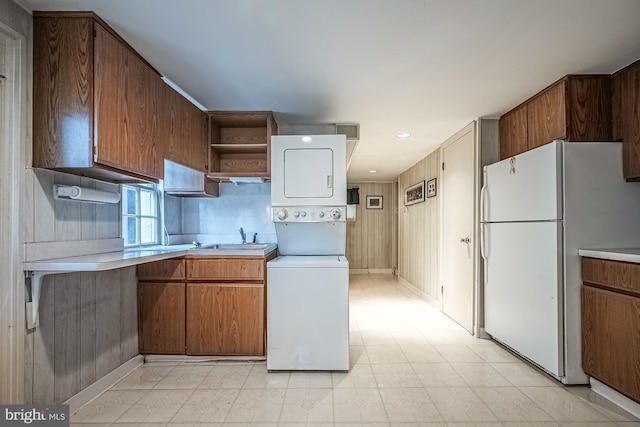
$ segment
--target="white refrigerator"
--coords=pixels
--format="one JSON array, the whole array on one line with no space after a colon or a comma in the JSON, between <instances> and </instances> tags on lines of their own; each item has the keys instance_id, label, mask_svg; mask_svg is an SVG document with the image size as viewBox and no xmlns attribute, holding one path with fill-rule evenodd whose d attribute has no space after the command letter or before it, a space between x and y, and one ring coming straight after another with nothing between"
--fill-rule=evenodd
<instances>
[{"instance_id":1,"label":"white refrigerator","mask_svg":"<svg viewBox=\"0 0 640 427\"><path fill-rule=\"evenodd\" d=\"M481 253L484 263L484 330L491 336L566 384L588 384L588 377L581 368L581 341L580 294L581 278L579 248L640 247L640 183L625 183L622 170L622 144L615 142L554 142L485 167L481 199Z\"/></svg>"}]
</instances>

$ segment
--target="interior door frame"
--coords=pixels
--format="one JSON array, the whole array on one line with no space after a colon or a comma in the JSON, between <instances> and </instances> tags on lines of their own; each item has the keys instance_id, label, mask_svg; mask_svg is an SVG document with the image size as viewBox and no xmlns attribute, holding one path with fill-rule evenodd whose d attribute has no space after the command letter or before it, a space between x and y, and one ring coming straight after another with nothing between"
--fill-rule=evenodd
<instances>
[{"instance_id":1,"label":"interior door frame","mask_svg":"<svg viewBox=\"0 0 640 427\"><path fill-rule=\"evenodd\" d=\"M0 132L0 142L2 146L0 160L0 173L2 177L0 189L0 208L2 219L3 238L0 243L0 268L3 273L3 279L0 283L1 304L3 308L0 312L0 344L3 356L0 365L0 378L4 379L0 384L0 403L22 403L24 399L24 360L26 327L25 318L25 278L22 268L24 231L28 225L24 217L29 191L25 183L29 136L31 103L29 99L30 77L27 72L29 53L27 38L0 21L0 53L6 66L4 72L5 76L2 81L4 95L0 101L4 104L0 112L3 125Z\"/></svg>"},{"instance_id":2,"label":"interior door frame","mask_svg":"<svg viewBox=\"0 0 640 427\"><path fill-rule=\"evenodd\" d=\"M473 152L472 156L473 160L474 170L472 174L473 178L473 205L471 243L472 247L473 295L473 306L471 334L480 338L486 337L486 334L481 333L479 325L481 325L480 319L481 311L480 303L481 299L481 275L479 259L480 253L479 238L480 234L479 229L479 202L481 177L481 173L479 147L479 126L477 121L473 121L467 125L445 141L440 147L440 153L441 165L444 165L445 159L445 148L454 143L467 133L472 132L473 142ZM440 275L440 281L444 275L444 223L445 219L444 214L444 199L439 202L439 250L441 255L439 263ZM445 175L444 172L446 170L441 168L440 175L443 182L437 187L444 188ZM444 313L444 304L442 293L440 297L441 309ZM443 285L441 281L441 290Z\"/></svg>"}]
</instances>

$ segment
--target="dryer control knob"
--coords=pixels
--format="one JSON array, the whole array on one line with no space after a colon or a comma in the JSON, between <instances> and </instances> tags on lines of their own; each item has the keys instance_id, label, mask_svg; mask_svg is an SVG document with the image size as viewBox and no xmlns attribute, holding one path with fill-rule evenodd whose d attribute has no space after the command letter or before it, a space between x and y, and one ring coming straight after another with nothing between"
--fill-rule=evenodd
<instances>
[{"instance_id":1,"label":"dryer control knob","mask_svg":"<svg viewBox=\"0 0 640 427\"><path fill-rule=\"evenodd\" d=\"M297 211L294 211L294 217L298 218L300 215L301 214Z\"/></svg>"},{"instance_id":2,"label":"dryer control knob","mask_svg":"<svg viewBox=\"0 0 640 427\"><path fill-rule=\"evenodd\" d=\"M276 215L279 220L283 220L286 219L288 215L286 210L284 209L280 209L277 213Z\"/></svg>"},{"instance_id":3,"label":"dryer control knob","mask_svg":"<svg viewBox=\"0 0 640 427\"><path fill-rule=\"evenodd\" d=\"M340 213L339 209L332 209L330 212L331 217L334 219L339 219L341 217L341 213Z\"/></svg>"},{"instance_id":4,"label":"dryer control knob","mask_svg":"<svg viewBox=\"0 0 640 427\"><path fill-rule=\"evenodd\" d=\"M306 217L306 212L304 211L303 210L300 214L303 218Z\"/></svg>"},{"instance_id":5,"label":"dryer control knob","mask_svg":"<svg viewBox=\"0 0 640 427\"><path fill-rule=\"evenodd\" d=\"M320 218L324 218L325 214L324 211L320 211L318 215Z\"/></svg>"}]
</instances>

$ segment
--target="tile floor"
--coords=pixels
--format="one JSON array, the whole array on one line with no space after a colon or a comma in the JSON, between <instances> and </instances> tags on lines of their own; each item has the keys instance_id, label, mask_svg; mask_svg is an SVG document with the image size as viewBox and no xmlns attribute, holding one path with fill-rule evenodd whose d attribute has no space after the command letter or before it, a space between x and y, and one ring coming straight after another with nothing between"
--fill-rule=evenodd
<instances>
[{"instance_id":1,"label":"tile floor","mask_svg":"<svg viewBox=\"0 0 640 427\"><path fill-rule=\"evenodd\" d=\"M265 362L182 363L178 364L152 363L142 366L91 403L74 414L71 419L72 425L103 426L245 426L326 426L535 427L640 426L640 421L584 387L564 387L490 341L475 339L448 318L420 299L389 275L352 275L350 289L351 369L349 373L315 373L299 372L267 373Z\"/></svg>"}]
</instances>

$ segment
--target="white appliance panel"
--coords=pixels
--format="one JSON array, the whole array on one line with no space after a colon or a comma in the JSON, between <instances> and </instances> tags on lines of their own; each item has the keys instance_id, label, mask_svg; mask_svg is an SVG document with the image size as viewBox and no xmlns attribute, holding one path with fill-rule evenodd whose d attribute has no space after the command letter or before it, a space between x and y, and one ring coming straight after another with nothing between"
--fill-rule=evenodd
<instances>
[{"instance_id":1,"label":"white appliance panel","mask_svg":"<svg viewBox=\"0 0 640 427\"><path fill-rule=\"evenodd\" d=\"M564 374L562 323L562 222L525 222L523 223L499 223L483 224L485 265L485 331L495 338L558 377Z\"/></svg>"},{"instance_id":2,"label":"white appliance panel","mask_svg":"<svg viewBox=\"0 0 640 427\"><path fill-rule=\"evenodd\" d=\"M300 267L290 266L279 268L271 266L275 259L267 264L267 326L267 341L268 345L267 358L267 370L334 370L347 371L349 367L348 263L343 261L343 267L338 268L319 265L314 267L312 263L303 263Z\"/></svg>"},{"instance_id":3,"label":"white appliance panel","mask_svg":"<svg viewBox=\"0 0 640 427\"><path fill-rule=\"evenodd\" d=\"M346 137L342 135L278 135L271 138L271 184L272 206L313 206L346 205Z\"/></svg>"},{"instance_id":4,"label":"white appliance panel","mask_svg":"<svg viewBox=\"0 0 640 427\"><path fill-rule=\"evenodd\" d=\"M289 222L275 223L275 227L278 240L278 251L280 255L345 255L346 239L346 221L336 222L299 223Z\"/></svg>"},{"instance_id":5,"label":"white appliance panel","mask_svg":"<svg viewBox=\"0 0 640 427\"><path fill-rule=\"evenodd\" d=\"M333 194L333 182L334 178L333 163L334 154L332 150L327 148L318 148L314 149L289 149L285 150L284 155L285 159L284 164L284 194L286 198L314 198L323 199L330 198Z\"/></svg>"},{"instance_id":6,"label":"white appliance panel","mask_svg":"<svg viewBox=\"0 0 640 427\"><path fill-rule=\"evenodd\" d=\"M535 149L484 167L484 185L481 192L482 205L481 210L481 220L485 222L531 221L562 219L562 182L561 155L562 142L554 142Z\"/></svg>"}]
</instances>

